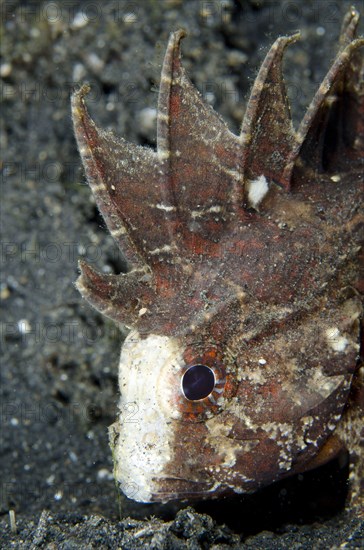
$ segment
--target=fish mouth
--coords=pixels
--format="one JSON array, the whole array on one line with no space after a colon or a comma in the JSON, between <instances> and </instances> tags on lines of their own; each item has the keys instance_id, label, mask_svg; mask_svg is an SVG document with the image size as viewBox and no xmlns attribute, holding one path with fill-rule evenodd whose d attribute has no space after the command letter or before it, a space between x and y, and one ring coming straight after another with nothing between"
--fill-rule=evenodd
<instances>
[{"instance_id":1,"label":"fish mouth","mask_svg":"<svg viewBox=\"0 0 364 550\"><path fill-rule=\"evenodd\" d=\"M195 500L203 500L207 498L211 499L220 494L223 490L221 487L221 483L209 481L199 481L177 477L168 476L155 478L153 480L154 487L158 487L158 490L153 490L151 501L164 503L176 500L186 500L190 501Z\"/></svg>"}]
</instances>

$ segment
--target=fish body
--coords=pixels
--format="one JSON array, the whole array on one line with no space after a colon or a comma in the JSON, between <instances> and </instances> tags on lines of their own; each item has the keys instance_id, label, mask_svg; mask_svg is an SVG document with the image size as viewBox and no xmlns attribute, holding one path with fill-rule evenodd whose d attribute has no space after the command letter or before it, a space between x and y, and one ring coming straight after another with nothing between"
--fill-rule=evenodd
<instances>
[{"instance_id":1,"label":"fish body","mask_svg":"<svg viewBox=\"0 0 364 550\"><path fill-rule=\"evenodd\" d=\"M190 82L181 63L180 44L184 31L171 33L161 76L158 111L157 150L136 146L98 128L87 113L84 98L88 90L86 85L73 95L72 109L76 138L90 186L110 231L127 259L127 272L117 275L100 274L83 261L77 285L82 295L100 312L131 329L122 346L119 370L120 415L109 431L115 466L115 478L126 495L140 502L214 498L231 493L250 493L273 482L324 463L347 447L352 459L351 502L362 512L362 416L363 378L360 363L360 325L363 315L363 182L364 126L363 39L355 37L359 14L352 8L345 17L337 56L312 101L298 130L293 128L281 67L285 48L297 40L298 35L278 38L267 54L252 89L239 136L232 133Z\"/></svg>"}]
</instances>

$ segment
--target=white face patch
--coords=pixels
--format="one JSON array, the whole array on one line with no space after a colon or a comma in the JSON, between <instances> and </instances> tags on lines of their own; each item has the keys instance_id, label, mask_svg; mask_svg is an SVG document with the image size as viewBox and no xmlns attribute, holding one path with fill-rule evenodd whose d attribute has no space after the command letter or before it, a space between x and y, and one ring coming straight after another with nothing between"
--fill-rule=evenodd
<instances>
[{"instance_id":1,"label":"white face patch","mask_svg":"<svg viewBox=\"0 0 364 550\"><path fill-rule=\"evenodd\" d=\"M162 477L164 469L171 459L171 446L174 436L173 420L178 417L178 412L173 406L173 394L179 389L170 383L173 374L180 371L183 361L177 340L165 336L151 335L143 340L137 332L133 331L127 337L122 349L119 370L119 381L121 396L119 404L120 413L119 418L113 428L118 434L113 451L115 467L115 477L124 493L139 502L150 502L153 494L158 492L158 478Z\"/></svg>"},{"instance_id":2,"label":"white face patch","mask_svg":"<svg viewBox=\"0 0 364 550\"><path fill-rule=\"evenodd\" d=\"M264 175L261 175L256 179L248 182L247 186L248 190L248 200L250 204L253 208L257 208L257 207L263 199L269 190L268 183Z\"/></svg>"}]
</instances>

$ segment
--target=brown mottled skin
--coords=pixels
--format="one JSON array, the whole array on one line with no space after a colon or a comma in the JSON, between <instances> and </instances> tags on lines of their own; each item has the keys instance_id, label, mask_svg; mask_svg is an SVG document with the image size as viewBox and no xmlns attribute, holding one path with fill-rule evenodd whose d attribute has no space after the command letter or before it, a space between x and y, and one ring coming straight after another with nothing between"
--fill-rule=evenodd
<instances>
[{"instance_id":1,"label":"brown mottled skin","mask_svg":"<svg viewBox=\"0 0 364 550\"><path fill-rule=\"evenodd\" d=\"M350 453L352 467L350 505L363 514L363 433L362 429L363 375L359 360L363 281L363 188L364 126L363 39L354 39L359 15L352 8L345 17L338 55L313 100L297 132L293 129L281 67L284 49L299 36L278 38L268 53L251 92L240 136L232 134L218 115L205 104L181 67L179 46L183 31L172 34L168 45L160 84L157 151L132 145L97 128L87 112L83 99L88 90L85 86L73 95L72 104L76 137L91 189L109 228L130 264L127 274L102 275L82 261L78 288L89 302L108 317L137 330L143 339L151 334L172 337L183 351L183 367L170 381L177 386L169 405L181 414L175 422L170 458L150 500L209 498L233 492L251 492L284 477L324 463L346 447ZM218 383L211 396L195 401L186 399L179 389L182 373L196 363L211 367ZM259 177L264 176L269 187L261 198L254 195Z\"/></svg>"}]
</instances>

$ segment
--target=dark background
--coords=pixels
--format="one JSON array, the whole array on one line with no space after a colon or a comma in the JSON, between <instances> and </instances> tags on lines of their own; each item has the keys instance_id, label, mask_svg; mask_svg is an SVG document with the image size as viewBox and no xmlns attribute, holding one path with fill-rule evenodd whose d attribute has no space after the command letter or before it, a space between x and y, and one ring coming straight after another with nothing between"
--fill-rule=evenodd
<instances>
[{"instance_id":1,"label":"dark background","mask_svg":"<svg viewBox=\"0 0 364 550\"><path fill-rule=\"evenodd\" d=\"M69 99L72 88L85 81L91 82L92 90L86 101L96 122L135 143L155 147L155 113L161 66L170 31L183 27L189 32L182 45L183 62L192 81L234 131L238 133L250 87L269 46L280 35L302 30L302 41L287 49L285 72L296 126L333 58L343 15L353 1L245 1L144 0L130 1L69 1L59 2L1 2L1 10L1 194L1 311L0 510L0 544L4 547L40 547L78 528L91 542L102 530L112 549L127 525L117 521L129 515L142 521L154 513L161 522L128 525L132 533L129 547L149 541L156 529L183 542L190 540L181 524L201 517L184 511L175 519L176 511L186 505L152 506L139 505L120 496L113 482L111 452L108 446L107 427L117 418L117 364L122 335L114 325L84 303L73 284L77 276L77 261L81 256L105 272L120 272L123 259L107 232L86 183L73 135ZM232 545L252 534L259 547L290 547L293 541L322 541L324 531L336 543L360 536L360 523L341 514L345 496L347 471L344 457L327 467L273 487L256 496L196 506L197 511L210 514L218 526L226 522L237 536L211 530L210 518L200 522L211 539L199 539L193 530L197 546L209 542ZM18 534L10 534L8 510L16 512ZM152 531L134 540L133 525ZM177 547L162 537L153 547ZM81 535L72 547L88 547ZM363 0L354 3L364 16ZM89 523L94 515L106 518ZM267 530L273 531L264 543Z\"/></svg>"}]
</instances>

